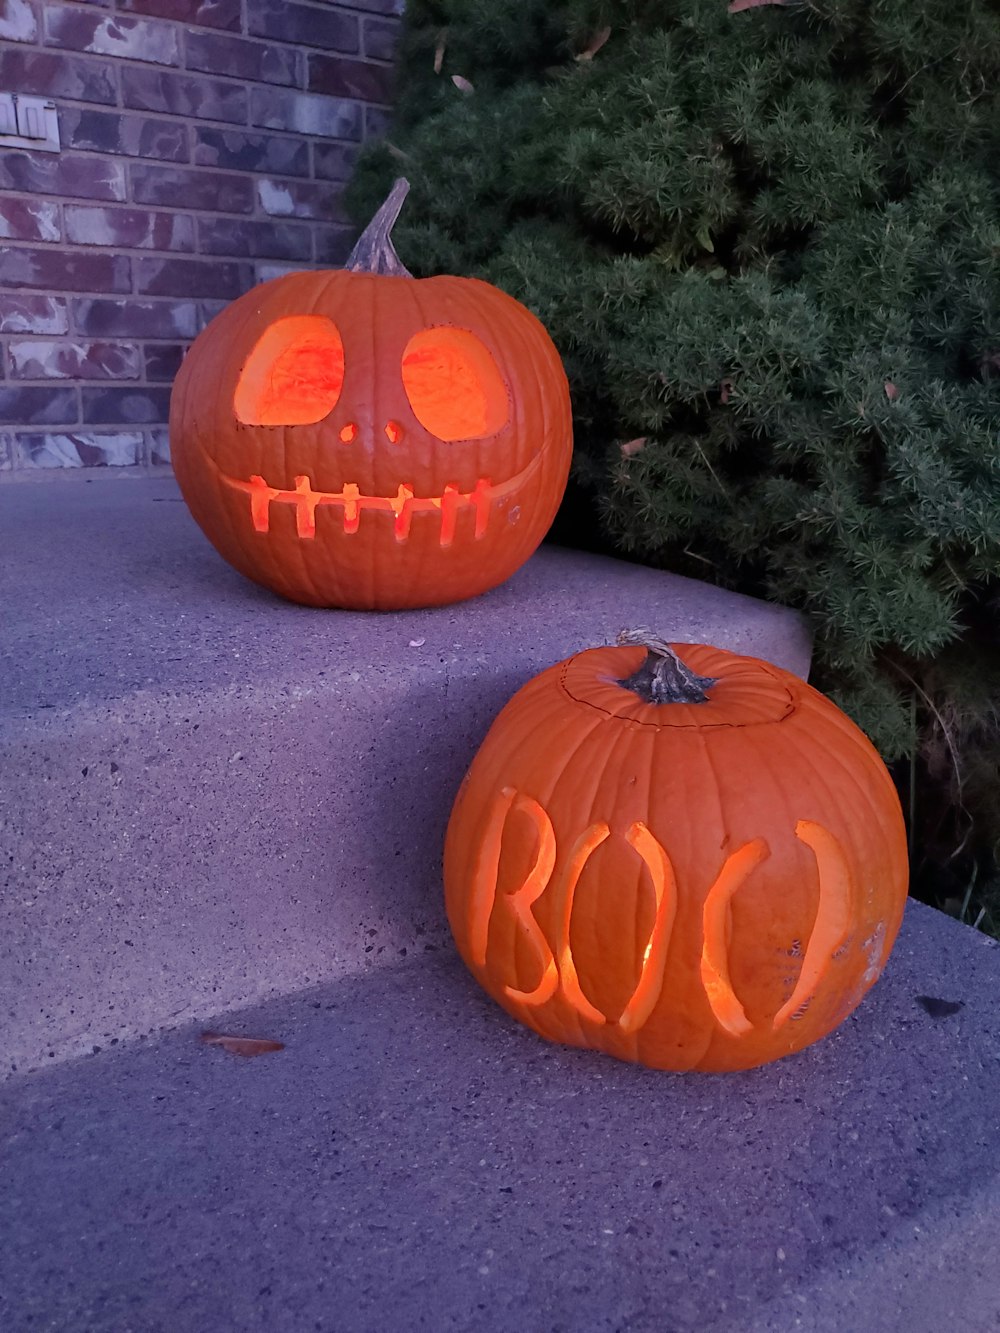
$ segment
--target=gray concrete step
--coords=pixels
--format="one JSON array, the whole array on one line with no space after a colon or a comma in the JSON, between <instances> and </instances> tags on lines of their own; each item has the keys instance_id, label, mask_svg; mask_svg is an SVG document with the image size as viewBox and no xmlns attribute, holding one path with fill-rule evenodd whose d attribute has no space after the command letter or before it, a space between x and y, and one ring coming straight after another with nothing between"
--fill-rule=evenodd
<instances>
[{"instance_id":1,"label":"gray concrete step","mask_svg":"<svg viewBox=\"0 0 1000 1333\"><path fill-rule=\"evenodd\" d=\"M0 485L0 843L4 850L0 907L0 1002L3 1073L25 1071L123 1038L378 966L447 942L440 879L440 852L447 815L461 777L496 711L527 678L580 647L611 641L624 625L652 625L674 640L717 643L806 673L810 643L801 619L791 612L686 579L556 548L544 549L506 585L465 605L397 614L326 612L294 606L245 581L220 560L194 525L171 479Z\"/></svg>"},{"instance_id":2,"label":"gray concrete step","mask_svg":"<svg viewBox=\"0 0 1000 1333\"><path fill-rule=\"evenodd\" d=\"M430 954L211 1020L226 1031L284 1041L280 1052L245 1060L199 1042L199 1028L189 1026L12 1080L1 1090L0 1325L6 1333L253 1333L389 1333L409 1329L487 1333L897 1333L985 1333L1000 1327L996 1233L1000 1212L1000 947L931 910L912 903L885 976L841 1029L801 1054L746 1074L674 1076L543 1043L485 998L451 952ZM928 994L963 1005L948 1017L932 1018L917 997Z\"/></svg>"}]
</instances>

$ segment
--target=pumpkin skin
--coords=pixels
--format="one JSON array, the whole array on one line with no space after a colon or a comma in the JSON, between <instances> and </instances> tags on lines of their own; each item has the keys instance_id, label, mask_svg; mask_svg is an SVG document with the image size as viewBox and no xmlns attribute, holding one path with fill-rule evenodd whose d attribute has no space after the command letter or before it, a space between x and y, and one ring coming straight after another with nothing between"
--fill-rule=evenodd
<instances>
[{"instance_id":1,"label":"pumpkin skin","mask_svg":"<svg viewBox=\"0 0 1000 1333\"><path fill-rule=\"evenodd\" d=\"M704 703L648 703L624 685L645 660L642 646L615 646L584 651L542 673L519 691L497 717L461 786L448 826L444 865L446 909L460 955L483 988L516 1019L553 1041L591 1048L662 1070L745 1070L796 1052L830 1032L854 1010L883 969L901 923L908 881L906 841L899 801L887 769L865 736L833 703L796 676L765 662L701 645L673 645L683 664L713 681Z\"/></svg>"},{"instance_id":2,"label":"pumpkin skin","mask_svg":"<svg viewBox=\"0 0 1000 1333\"><path fill-rule=\"evenodd\" d=\"M504 581L535 551L551 523L565 488L573 442L568 385L559 355L539 320L514 299L483 281L446 276L415 280L397 261L391 266L289 274L262 284L226 307L195 340L175 381L170 416L172 462L181 491L194 517L221 555L245 576L296 602L325 607L388 609L437 605L472 597ZM444 421L446 440L429 428Z\"/></svg>"}]
</instances>

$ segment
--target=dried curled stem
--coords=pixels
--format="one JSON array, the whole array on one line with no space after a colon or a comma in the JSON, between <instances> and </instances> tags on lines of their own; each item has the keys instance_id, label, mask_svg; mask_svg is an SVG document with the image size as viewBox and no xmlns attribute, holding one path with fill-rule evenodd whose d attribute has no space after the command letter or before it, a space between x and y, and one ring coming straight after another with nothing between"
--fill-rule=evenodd
<instances>
[{"instance_id":1,"label":"dried curled stem","mask_svg":"<svg viewBox=\"0 0 1000 1333\"><path fill-rule=\"evenodd\" d=\"M704 703L708 701L708 692L718 679L698 675L685 664L663 638L647 628L622 630L617 637L617 644L641 646L647 648L647 657L642 666L630 677L620 682L624 687L631 690L647 703L657 704L678 703Z\"/></svg>"},{"instance_id":2,"label":"dried curled stem","mask_svg":"<svg viewBox=\"0 0 1000 1333\"><path fill-rule=\"evenodd\" d=\"M352 250L345 266L349 271L408 277L413 276L398 257L392 242L390 233L396 221L410 187L406 177L400 177L394 183L389 195L370 222Z\"/></svg>"}]
</instances>

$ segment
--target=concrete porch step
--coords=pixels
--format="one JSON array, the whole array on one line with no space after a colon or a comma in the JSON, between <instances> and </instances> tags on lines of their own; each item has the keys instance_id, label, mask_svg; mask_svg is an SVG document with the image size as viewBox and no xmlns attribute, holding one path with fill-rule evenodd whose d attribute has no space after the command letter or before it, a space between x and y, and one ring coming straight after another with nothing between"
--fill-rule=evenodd
<instances>
[{"instance_id":1,"label":"concrete porch step","mask_svg":"<svg viewBox=\"0 0 1000 1333\"><path fill-rule=\"evenodd\" d=\"M799 1055L744 1075L675 1077L541 1042L491 1004L450 951L416 958L211 1020L214 1028L286 1043L280 1052L245 1060L199 1042L199 1027L185 1027L12 1080L0 1091L3 1157L0 1214L0 1326L8 1333L249 1333L376 1333L408 1329L486 1333L854 1333L987 1333L1000 1327L996 1234L1000 1213L1000 948L982 936L912 902L886 975L841 1030ZM916 997L929 994L964 1006L947 1018L932 1018Z\"/></svg>"},{"instance_id":2,"label":"concrete porch step","mask_svg":"<svg viewBox=\"0 0 1000 1333\"><path fill-rule=\"evenodd\" d=\"M377 615L314 610L291 605L242 579L217 557L190 518L172 480L130 478L0 486L0 843L4 850L0 912L0 1003L3 1073L22 1072L135 1035L392 962L447 943L440 877L442 834L458 784L493 716L525 679L581 647L609 641L626 625L652 625L674 640L711 642L807 672L810 641L800 618L788 611L685 579L556 548L544 548L510 583L474 601L437 610Z\"/></svg>"}]
</instances>

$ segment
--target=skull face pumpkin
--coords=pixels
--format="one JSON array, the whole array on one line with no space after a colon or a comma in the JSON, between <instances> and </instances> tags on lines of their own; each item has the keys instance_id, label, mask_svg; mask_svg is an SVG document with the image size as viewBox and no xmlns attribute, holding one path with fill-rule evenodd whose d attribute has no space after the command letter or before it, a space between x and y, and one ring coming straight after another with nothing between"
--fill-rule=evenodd
<instances>
[{"instance_id":1,"label":"skull face pumpkin","mask_svg":"<svg viewBox=\"0 0 1000 1333\"><path fill-rule=\"evenodd\" d=\"M504 581L534 552L550 525L564 491L571 453L571 417L567 382L558 353L540 322L517 301L483 281L446 276L415 280L399 262L388 234L406 194L407 182L399 180L342 271L294 273L266 282L229 305L196 339L177 377L171 401L171 447L176 476L191 513L220 553L241 573L298 603L361 609L392 609L443 604L474 596Z\"/></svg>"}]
</instances>

